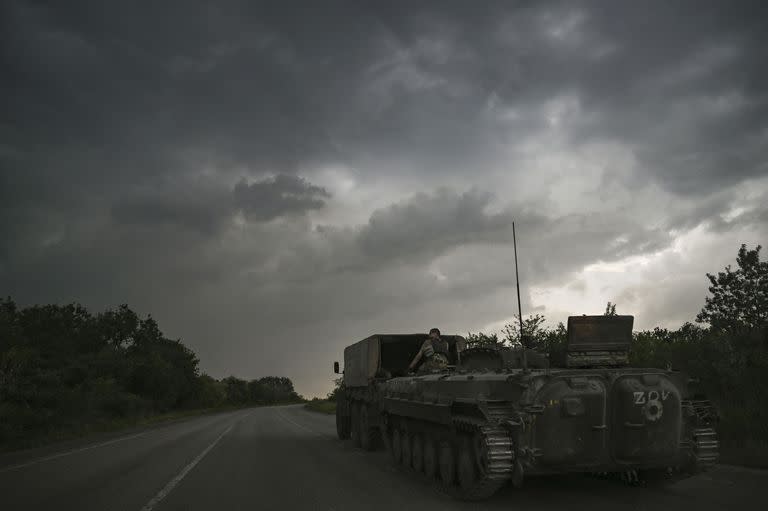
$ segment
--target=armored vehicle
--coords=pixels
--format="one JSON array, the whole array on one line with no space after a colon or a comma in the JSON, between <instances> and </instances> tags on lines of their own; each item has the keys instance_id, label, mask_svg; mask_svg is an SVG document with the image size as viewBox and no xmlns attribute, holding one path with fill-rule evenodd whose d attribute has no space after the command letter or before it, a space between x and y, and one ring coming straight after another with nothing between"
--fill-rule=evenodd
<instances>
[{"instance_id":1,"label":"armored vehicle","mask_svg":"<svg viewBox=\"0 0 768 511\"><path fill-rule=\"evenodd\" d=\"M370 451L384 444L396 464L432 479L457 498L473 500L487 498L505 484L521 485L525 476L571 472L618 474L635 481L668 481L698 473L716 462L718 455L714 410L709 402L696 395L686 375L669 369L627 367L633 316L575 316L568 319L566 358L558 367L550 367L547 358L534 352L492 348L465 349L466 341L461 336L443 336L450 346L451 364L448 369L409 375L406 368L427 336L423 334L401 335L373 335L344 349L343 389L338 394L336 421L339 439L353 438L354 444Z\"/></svg>"}]
</instances>

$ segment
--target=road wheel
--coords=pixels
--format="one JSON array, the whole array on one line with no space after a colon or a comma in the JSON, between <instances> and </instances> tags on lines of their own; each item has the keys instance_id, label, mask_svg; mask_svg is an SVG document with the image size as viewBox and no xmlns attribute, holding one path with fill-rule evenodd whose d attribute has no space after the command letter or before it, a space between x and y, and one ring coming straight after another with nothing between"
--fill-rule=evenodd
<instances>
[{"instance_id":1,"label":"road wheel","mask_svg":"<svg viewBox=\"0 0 768 511\"><path fill-rule=\"evenodd\" d=\"M415 471L421 473L424 467L423 446L423 442L422 435L418 434L414 434L412 438L412 466Z\"/></svg>"},{"instance_id":2,"label":"road wheel","mask_svg":"<svg viewBox=\"0 0 768 511\"><path fill-rule=\"evenodd\" d=\"M412 466L412 437L407 432L401 432L402 448L402 465L409 470Z\"/></svg>"},{"instance_id":3,"label":"road wheel","mask_svg":"<svg viewBox=\"0 0 768 511\"><path fill-rule=\"evenodd\" d=\"M478 478L478 475L475 466L475 452L469 439L464 439L460 444L457 463L458 481L461 488L467 490L473 488Z\"/></svg>"},{"instance_id":4,"label":"road wheel","mask_svg":"<svg viewBox=\"0 0 768 511\"><path fill-rule=\"evenodd\" d=\"M377 432L375 428L371 428L369 417L369 409L366 403L362 403L360 407L360 423L359 427L360 433L360 443L362 448L367 451L372 451L376 449L377 443Z\"/></svg>"},{"instance_id":5,"label":"road wheel","mask_svg":"<svg viewBox=\"0 0 768 511\"><path fill-rule=\"evenodd\" d=\"M351 436L353 444L356 448L361 446L360 414L360 404L356 402L352 402L351 407Z\"/></svg>"},{"instance_id":6,"label":"road wheel","mask_svg":"<svg viewBox=\"0 0 768 511\"><path fill-rule=\"evenodd\" d=\"M392 432L391 445L391 454L392 460L396 465L401 463L402 459L402 442L401 433L399 429L395 428Z\"/></svg>"},{"instance_id":7,"label":"road wheel","mask_svg":"<svg viewBox=\"0 0 768 511\"><path fill-rule=\"evenodd\" d=\"M425 435L422 442L423 454L423 464L424 472L428 478L432 479L437 475L438 469L438 459L436 446L434 441L429 436Z\"/></svg>"},{"instance_id":8,"label":"road wheel","mask_svg":"<svg viewBox=\"0 0 768 511\"><path fill-rule=\"evenodd\" d=\"M345 400L341 398L337 399L336 416L336 423L337 435L340 440L345 440L350 438L351 430L351 422L348 410L348 406Z\"/></svg>"},{"instance_id":9,"label":"road wheel","mask_svg":"<svg viewBox=\"0 0 768 511\"><path fill-rule=\"evenodd\" d=\"M456 469L455 452L453 446L448 442L443 442L440 444L439 455L439 466L440 476L443 484L450 487L456 484Z\"/></svg>"}]
</instances>

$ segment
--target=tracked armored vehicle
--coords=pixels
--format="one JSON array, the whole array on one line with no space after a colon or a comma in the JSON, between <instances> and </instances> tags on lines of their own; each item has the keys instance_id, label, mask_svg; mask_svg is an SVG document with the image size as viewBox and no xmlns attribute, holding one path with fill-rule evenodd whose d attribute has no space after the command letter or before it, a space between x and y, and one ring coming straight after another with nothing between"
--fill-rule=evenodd
<instances>
[{"instance_id":1,"label":"tracked armored vehicle","mask_svg":"<svg viewBox=\"0 0 768 511\"><path fill-rule=\"evenodd\" d=\"M651 482L671 481L706 470L717 461L716 415L710 403L696 394L685 374L667 369L627 367L633 316L578 316L569 318L567 353L564 363L553 368L542 354L494 348L464 349L465 341L461 336L442 336L449 344L452 364L447 369L424 374L406 374L407 366L427 336L423 334L403 335L374 335L344 349L343 389L338 395L336 420L339 438L348 439L368 451L384 444L396 465L436 481L457 498L473 500L487 498L505 484L520 486L526 476L569 472L620 474L627 480Z\"/></svg>"}]
</instances>

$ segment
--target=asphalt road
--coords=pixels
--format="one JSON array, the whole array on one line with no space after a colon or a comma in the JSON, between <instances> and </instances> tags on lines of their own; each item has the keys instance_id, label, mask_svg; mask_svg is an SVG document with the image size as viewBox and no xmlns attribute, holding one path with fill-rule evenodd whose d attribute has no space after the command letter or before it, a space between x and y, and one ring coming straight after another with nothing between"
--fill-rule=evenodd
<instances>
[{"instance_id":1,"label":"asphalt road","mask_svg":"<svg viewBox=\"0 0 768 511\"><path fill-rule=\"evenodd\" d=\"M331 511L354 510L421 511L466 509L565 510L663 510L763 509L768 480L768 471L721 466L710 473L683 481L663 490L627 487L619 483L580 476L529 478L524 489L505 488L489 500L479 503L456 502L427 482L393 468L385 452L367 453L335 438L334 418L292 406L252 409L192 419L84 443L63 445L0 457L0 510L124 510L128 511L173 510L313 510Z\"/></svg>"}]
</instances>

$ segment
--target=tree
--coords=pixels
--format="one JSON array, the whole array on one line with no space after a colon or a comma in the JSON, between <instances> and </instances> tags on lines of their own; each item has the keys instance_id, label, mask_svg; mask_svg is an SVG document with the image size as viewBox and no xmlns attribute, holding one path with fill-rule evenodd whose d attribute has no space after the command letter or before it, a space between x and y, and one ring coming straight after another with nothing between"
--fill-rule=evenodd
<instances>
[{"instance_id":1,"label":"tree","mask_svg":"<svg viewBox=\"0 0 768 511\"><path fill-rule=\"evenodd\" d=\"M9 297L0 301L0 450L7 445L21 447L30 445L40 439L63 432L77 432L106 424L115 419L131 419L168 410L196 407L216 407L228 404L239 406L269 402L301 400L289 378L269 377L248 382L232 376L220 381L199 372L197 355L179 340L165 337L153 317L141 318L126 305L93 315L79 304L59 305L37 305L20 309Z\"/></svg>"},{"instance_id":2,"label":"tree","mask_svg":"<svg viewBox=\"0 0 768 511\"><path fill-rule=\"evenodd\" d=\"M616 310L616 304L612 303L611 301L607 302L606 308L604 314L606 316L615 316L617 315Z\"/></svg>"},{"instance_id":3,"label":"tree","mask_svg":"<svg viewBox=\"0 0 768 511\"><path fill-rule=\"evenodd\" d=\"M207 374L203 374L198 377L196 384L196 395L197 405L209 408L213 408L222 405L226 399L226 395L224 385L218 382L213 378Z\"/></svg>"},{"instance_id":4,"label":"tree","mask_svg":"<svg viewBox=\"0 0 768 511\"><path fill-rule=\"evenodd\" d=\"M537 314L523 319L523 337L527 348L536 350L548 355L550 360L560 364L564 363L567 344L567 329L561 321L555 328L549 328L544 325L545 319L543 315ZM484 347L489 346L518 348L522 346L521 341L519 321L504 326L504 338L500 341L497 334L486 334L481 332L474 334L470 333L467 337L468 347Z\"/></svg>"},{"instance_id":5,"label":"tree","mask_svg":"<svg viewBox=\"0 0 768 511\"><path fill-rule=\"evenodd\" d=\"M338 394L342 391L343 387L343 378L334 379L334 387L332 391L327 394L326 399L329 401L336 401Z\"/></svg>"},{"instance_id":6,"label":"tree","mask_svg":"<svg viewBox=\"0 0 768 511\"><path fill-rule=\"evenodd\" d=\"M249 398L250 402L257 404L262 404L266 402L267 389L260 383L258 379L254 379L249 381L247 385Z\"/></svg>"},{"instance_id":7,"label":"tree","mask_svg":"<svg viewBox=\"0 0 768 511\"><path fill-rule=\"evenodd\" d=\"M230 376L223 379L224 388L227 402L234 405L239 405L246 404L249 400L249 395L248 382L245 381L234 376Z\"/></svg>"},{"instance_id":8,"label":"tree","mask_svg":"<svg viewBox=\"0 0 768 511\"><path fill-rule=\"evenodd\" d=\"M267 403L275 403L293 400L297 399L297 394L295 393L293 383L289 378L285 377L267 376L259 379L258 382L264 389L264 395Z\"/></svg>"},{"instance_id":9,"label":"tree","mask_svg":"<svg viewBox=\"0 0 768 511\"><path fill-rule=\"evenodd\" d=\"M713 295L706 297L705 305L697 316L696 321L702 323L709 323L714 331L732 331L768 328L768 262L760 262L760 244L753 250L747 250L746 245L742 244L737 257L738 269L733 270L729 264L724 271L714 275L706 273L711 285L708 290Z\"/></svg>"},{"instance_id":10,"label":"tree","mask_svg":"<svg viewBox=\"0 0 768 511\"><path fill-rule=\"evenodd\" d=\"M567 346L567 327L560 321L557 326L553 329L544 328L538 337L536 349L547 354L551 363L557 365L565 365Z\"/></svg>"},{"instance_id":11,"label":"tree","mask_svg":"<svg viewBox=\"0 0 768 511\"><path fill-rule=\"evenodd\" d=\"M473 333L469 332L466 337L466 348L491 347L496 347L503 344L498 338L497 333L487 334L481 332L477 333Z\"/></svg>"},{"instance_id":12,"label":"tree","mask_svg":"<svg viewBox=\"0 0 768 511\"><path fill-rule=\"evenodd\" d=\"M523 346L529 349L535 349L544 342L546 336L547 330L543 325L545 321L545 317L540 314L535 314L524 319L522 323L522 332L521 332L519 320L510 324L505 325L504 330L504 341L513 347L519 347ZM516 314L515 318L520 318Z\"/></svg>"}]
</instances>

